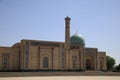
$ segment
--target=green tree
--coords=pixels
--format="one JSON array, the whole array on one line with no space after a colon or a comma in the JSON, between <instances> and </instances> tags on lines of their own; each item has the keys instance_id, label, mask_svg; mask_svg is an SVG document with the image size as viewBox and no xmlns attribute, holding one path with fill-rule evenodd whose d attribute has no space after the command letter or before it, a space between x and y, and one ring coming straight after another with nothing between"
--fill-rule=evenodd
<instances>
[{"instance_id":1,"label":"green tree","mask_svg":"<svg viewBox=\"0 0 120 80\"><path fill-rule=\"evenodd\" d=\"M109 56L106 56L107 62L107 70L110 71L112 70L114 65L115 65L115 59Z\"/></svg>"},{"instance_id":2,"label":"green tree","mask_svg":"<svg viewBox=\"0 0 120 80\"><path fill-rule=\"evenodd\" d=\"M114 71L120 71L120 64L117 64L119 65L114 66Z\"/></svg>"}]
</instances>

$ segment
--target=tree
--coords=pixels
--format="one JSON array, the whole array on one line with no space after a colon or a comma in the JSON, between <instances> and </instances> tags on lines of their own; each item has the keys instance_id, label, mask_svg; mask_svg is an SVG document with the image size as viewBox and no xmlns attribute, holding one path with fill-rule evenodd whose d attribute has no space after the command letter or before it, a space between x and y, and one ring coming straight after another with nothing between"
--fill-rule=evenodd
<instances>
[{"instance_id":1,"label":"tree","mask_svg":"<svg viewBox=\"0 0 120 80\"><path fill-rule=\"evenodd\" d=\"M114 65L115 65L115 59L109 56L106 56L107 62L107 70L110 71L112 70Z\"/></svg>"},{"instance_id":2,"label":"tree","mask_svg":"<svg viewBox=\"0 0 120 80\"><path fill-rule=\"evenodd\" d=\"M119 65L114 66L114 71L120 71L120 64L117 64Z\"/></svg>"}]
</instances>

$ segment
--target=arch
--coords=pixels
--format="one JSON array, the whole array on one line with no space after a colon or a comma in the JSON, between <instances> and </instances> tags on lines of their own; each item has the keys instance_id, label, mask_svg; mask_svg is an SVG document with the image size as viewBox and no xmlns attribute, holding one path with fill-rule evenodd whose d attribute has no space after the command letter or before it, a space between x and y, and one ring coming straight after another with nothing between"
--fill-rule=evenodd
<instances>
[{"instance_id":1,"label":"arch","mask_svg":"<svg viewBox=\"0 0 120 80\"><path fill-rule=\"evenodd\" d=\"M103 70L104 68L104 60L101 56L100 61L100 70Z\"/></svg>"},{"instance_id":2,"label":"arch","mask_svg":"<svg viewBox=\"0 0 120 80\"><path fill-rule=\"evenodd\" d=\"M48 68L49 66L49 61L48 57L44 57L43 60L43 68Z\"/></svg>"},{"instance_id":3,"label":"arch","mask_svg":"<svg viewBox=\"0 0 120 80\"><path fill-rule=\"evenodd\" d=\"M100 70L102 70L103 66L102 64L104 63L101 61L100 62Z\"/></svg>"},{"instance_id":4,"label":"arch","mask_svg":"<svg viewBox=\"0 0 120 80\"><path fill-rule=\"evenodd\" d=\"M9 68L9 63L10 59L9 61L10 55L8 54L2 54L2 66L3 70L8 70Z\"/></svg>"},{"instance_id":5,"label":"arch","mask_svg":"<svg viewBox=\"0 0 120 80\"><path fill-rule=\"evenodd\" d=\"M92 69L91 65L91 61L92 60L88 59L86 61L86 70L91 70Z\"/></svg>"},{"instance_id":6,"label":"arch","mask_svg":"<svg viewBox=\"0 0 120 80\"><path fill-rule=\"evenodd\" d=\"M72 56L72 68L75 69L77 68L77 56Z\"/></svg>"}]
</instances>

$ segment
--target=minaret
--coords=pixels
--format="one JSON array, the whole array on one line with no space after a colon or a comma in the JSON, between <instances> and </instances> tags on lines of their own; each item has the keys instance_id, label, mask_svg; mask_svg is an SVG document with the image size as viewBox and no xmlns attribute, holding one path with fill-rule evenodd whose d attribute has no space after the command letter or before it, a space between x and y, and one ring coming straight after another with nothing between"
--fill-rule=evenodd
<instances>
[{"instance_id":1,"label":"minaret","mask_svg":"<svg viewBox=\"0 0 120 80\"><path fill-rule=\"evenodd\" d=\"M70 65L69 62L69 51L70 39L70 19L71 18L67 17L65 19L65 53L66 57L65 60L65 64L66 70L68 70L70 66L68 65Z\"/></svg>"},{"instance_id":2,"label":"minaret","mask_svg":"<svg viewBox=\"0 0 120 80\"><path fill-rule=\"evenodd\" d=\"M69 49L70 37L70 22L71 18L67 17L65 19L65 48L68 49Z\"/></svg>"}]
</instances>

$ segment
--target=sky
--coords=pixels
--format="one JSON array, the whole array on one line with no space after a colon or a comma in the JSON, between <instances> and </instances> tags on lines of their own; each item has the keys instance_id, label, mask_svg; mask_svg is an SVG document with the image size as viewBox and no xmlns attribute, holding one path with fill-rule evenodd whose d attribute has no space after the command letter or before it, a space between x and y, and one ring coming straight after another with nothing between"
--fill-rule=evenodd
<instances>
[{"instance_id":1,"label":"sky","mask_svg":"<svg viewBox=\"0 0 120 80\"><path fill-rule=\"evenodd\" d=\"M98 48L99 51L105 51L107 55L111 56L116 59L116 64L120 63L120 0L0 0L0 46L9 46L9 47L23 39L42 40L53 41L57 41L64 42L65 38L65 22L64 18L68 15L71 19L71 27L70 25L71 37L76 31L76 30L84 37L85 41L86 47L89 47Z\"/></svg>"}]
</instances>

